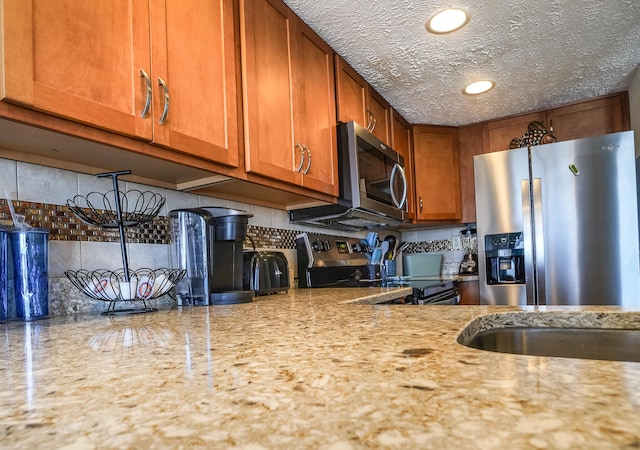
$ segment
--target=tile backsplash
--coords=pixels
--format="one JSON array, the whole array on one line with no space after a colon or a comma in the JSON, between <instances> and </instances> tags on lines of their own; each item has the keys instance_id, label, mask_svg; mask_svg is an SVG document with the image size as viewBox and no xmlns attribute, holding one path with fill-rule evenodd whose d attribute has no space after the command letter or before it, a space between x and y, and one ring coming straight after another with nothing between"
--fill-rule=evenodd
<instances>
[{"instance_id":1,"label":"tile backsplash","mask_svg":"<svg viewBox=\"0 0 640 450\"><path fill-rule=\"evenodd\" d=\"M120 269L121 265L120 239L117 229L106 229L86 224L76 217L67 204L77 196L85 196L90 192L107 193L113 189L112 180L81 173L0 158L0 223L11 224L11 218L7 198L11 199L16 213L25 215L26 222L32 225L49 229L49 307L51 315L82 313L94 313L106 310L107 302L90 299L73 286L63 273L68 270ZM170 266L170 233L167 215L173 209L207 206L227 207L251 212L254 216L249 219L245 248L281 251L288 258L291 280L295 280L297 266L295 244L295 236L303 231L340 236L353 236L354 233L312 228L308 226L289 223L287 211L222 199L203 196L119 180L121 191L139 190L157 193L166 199L158 215L151 221L125 230L130 268L161 268ZM464 227L437 230L405 231L397 238L411 243L406 252L438 252L443 254L443 275L456 274L465 250L453 248L452 240ZM161 303L174 303L168 295L156 300Z\"/></svg>"},{"instance_id":2,"label":"tile backsplash","mask_svg":"<svg viewBox=\"0 0 640 450\"><path fill-rule=\"evenodd\" d=\"M431 229L405 232L402 237L405 241L410 243L405 252L410 253L431 252L442 253L443 259L441 274L444 276L452 276L458 274L460 264L465 254L469 252L477 254L478 245L476 236L470 237L461 237L461 231L467 228L467 226L461 226L438 229ZM459 245L454 246L455 240L459 240Z\"/></svg>"},{"instance_id":3,"label":"tile backsplash","mask_svg":"<svg viewBox=\"0 0 640 450\"><path fill-rule=\"evenodd\" d=\"M107 193L113 189L112 180L76 172L5 159L0 160L0 223L11 224L11 215L7 201L10 197L16 213L24 215L26 222L33 226L49 228L49 307L51 315L85 312L93 313L106 310L107 303L88 298L74 287L63 273L68 270L89 270L102 269L115 270L121 268L120 238L117 229L107 229L87 224L78 219L67 205L68 201L91 192ZM119 190L124 191L136 190L156 192L165 198L165 204L154 220L125 230L129 263L130 268L161 268L170 266L169 248L170 233L167 215L172 209L199 207L227 207L251 212L245 245L246 249L275 250L283 252L289 261L290 279L294 280L296 267L295 236L302 231L313 231L319 233L337 235L352 235L324 229L314 230L308 227L289 223L287 211L203 196L119 180ZM160 302L169 303L174 302L166 295Z\"/></svg>"}]
</instances>

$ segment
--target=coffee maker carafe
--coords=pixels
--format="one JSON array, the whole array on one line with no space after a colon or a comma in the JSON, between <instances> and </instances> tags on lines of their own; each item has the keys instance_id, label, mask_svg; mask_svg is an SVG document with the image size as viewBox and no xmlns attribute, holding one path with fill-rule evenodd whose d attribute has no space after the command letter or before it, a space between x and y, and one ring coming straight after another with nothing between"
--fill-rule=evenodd
<instances>
[{"instance_id":1,"label":"coffee maker carafe","mask_svg":"<svg viewBox=\"0 0 640 450\"><path fill-rule=\"evenodd\" d=\"M171 210L169 213L170 228L172 237L171 250L172 267L186 269L185 277L175 286L175 294L179 305L214 305L252 302L254 291L243 291L243 243L247 233L248 218L253 215L244 211L218 207L204 207L200 208Z\"/></svg>"}]
</instances>

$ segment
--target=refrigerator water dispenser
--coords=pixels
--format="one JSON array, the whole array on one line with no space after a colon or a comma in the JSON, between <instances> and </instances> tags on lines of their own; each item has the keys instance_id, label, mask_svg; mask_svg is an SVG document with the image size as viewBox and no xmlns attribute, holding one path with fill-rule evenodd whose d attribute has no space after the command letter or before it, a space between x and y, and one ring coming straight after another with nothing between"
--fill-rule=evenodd
<instances>
[{"instance_id":1,"label":"refrigerator water dispenser","mask_svg":"<svg viewBox=\"0 0 640 450\"><path fill-rule=\"evenodd\" d=\"M486 272L487 284L491 285L502 284L525 284L524 255L524 243L522 239L522 232L495 234L485 236L485 254L487 271Z\"/></svg>"}]
</instances>

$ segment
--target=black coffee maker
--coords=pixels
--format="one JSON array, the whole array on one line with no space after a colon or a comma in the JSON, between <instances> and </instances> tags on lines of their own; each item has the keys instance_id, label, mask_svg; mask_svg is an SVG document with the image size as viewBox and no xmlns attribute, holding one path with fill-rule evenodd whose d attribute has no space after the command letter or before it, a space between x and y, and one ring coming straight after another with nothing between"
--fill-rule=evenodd
<instances>
[{"instance_id":1,"label":"black coffee maker","mask_svg":"<svg viewBox=\"0 0 640 450\"><path fill-rule=\"evenodd\" d=\"M175 294L179 305L219 305L251 302L255 292L243 290L243 243L246 237L248 218L253 215L244 211L218 207L204 207L200 208L171 210L169 216L172 240L171 247L171 261L174 268L186 269L185 277L175 286Z\"/></svg>"}]
</instances>

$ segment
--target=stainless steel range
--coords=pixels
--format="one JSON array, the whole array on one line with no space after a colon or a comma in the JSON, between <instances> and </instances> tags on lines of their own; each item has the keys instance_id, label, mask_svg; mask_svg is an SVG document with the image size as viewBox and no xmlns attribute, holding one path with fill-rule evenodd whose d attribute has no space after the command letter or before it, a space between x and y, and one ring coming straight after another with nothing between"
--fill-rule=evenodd
<instances>
[{"instance_id":1,"label":"stainless steel range","mask_svg":"<svg viewBox=\"0 0 640 450\"><path fill-rule=\"evenodd\" d=\"M298 273L298 287L303 288L400 286L408 286L414 288L411 296L386 303L395 303L423 305L428 304L456 304L460 301L456 281L440 279L436 277L406 276L385 276L385 260L376 258L377 245L357 238L345 238L309 233L302 233L296 237L296 242Z\"/></svg>"}]
</instances>

